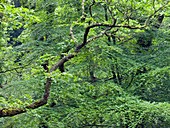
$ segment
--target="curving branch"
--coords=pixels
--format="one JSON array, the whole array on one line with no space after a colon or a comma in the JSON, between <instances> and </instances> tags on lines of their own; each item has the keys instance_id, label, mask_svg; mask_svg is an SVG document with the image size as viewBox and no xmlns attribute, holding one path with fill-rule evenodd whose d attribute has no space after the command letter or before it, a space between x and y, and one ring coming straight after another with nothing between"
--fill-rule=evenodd
<instances>
[{"instance_id":1,"label":"curving branch","mask_svg":"<svg viewBox=\"0 0 170 128\"><path fill-rule=\"evenodd\" d=\"M105 35L106 32L114 27L123 27L133 29L138 29L139 27L128 26L122 25L114 25L117 23L115 22L112 24L98 23L90 25L87 27L86 27L83 38L83 42L76 47L74 53L68 55L59 60L56 64L53 65L51 69L48 69L49 73L51 73L56 70L62 65L66 62L73 58L79 53L82 48L90 42L104 35ZM23 113L27 112L27 110L31 109L35 109L44 105L47 103L50 93L50 89L52 82L52 78L50 77L46 79L45 86L45 90L42 98L35 102L34 102L31 104L22 108L4 108L0 109L0 117L5 117L12 116ZM95 36L88 39L88 35L90 31L90 29L97 27L101 27L100 26L106 27L106 29L100 33L101 34Z\"/></svg>"}]
</instances>

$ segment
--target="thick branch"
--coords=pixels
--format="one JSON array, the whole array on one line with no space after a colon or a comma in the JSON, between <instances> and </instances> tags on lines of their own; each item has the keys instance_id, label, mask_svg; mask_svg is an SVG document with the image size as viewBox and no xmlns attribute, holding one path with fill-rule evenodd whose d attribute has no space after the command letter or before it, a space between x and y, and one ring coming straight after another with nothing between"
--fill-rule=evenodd
<instances>
[{"instance_id":1,"label":"thick branch","mask_svg":"<svg viewBox=\"0 0 170 128\"><path fill-rule=\"evenodd\" d=\"M53 66L52 67L50 70L50 72L53 72L54 71L60 66L69 60L74 57L74 54L69 54L69 55L64 57L60 60L57 62L59 63L57 63Z\"/></svg>"},{"instance_id":2,"label":"thick branch","mask_svg":"<svg viewBox=\"0 0 170 128\"><path fill-rule=\"evenodd\" d=\"M89 25L86 29L84 34L83 43L77 46L75 50L76 53L80 51L79 50L87 44L87 39L90 29L93 28L101 26L108 27L113 27L116 25L114 24L107 24L101 23L97 23L95 24Z\"/></svg>"},{"instance_id":3,"label":"thick branch","mask_svg":"<svg viewBox=\"0 0 170 128\"><path fill-rule=\"evenodd\" d=\"M52 82L51 78L47 78L45 86L45 91L42 99L39 100L29 105L24 108L6 108L0 109L0 117L5 117L12 116L27 112L27 109L34 109L44 105L47 103L50 92L50 90L51 82Z\"/></svg>"},{"instance_id":4,"label":"thick branch","mask_svg":"<svg viewBox=\"0 0 170 128\"><path fill-rule=\"evenodd\" d=\"M111 24L97 23L92 25L91 25L87 27L84 34L83 43L79 45L75 48L75 53L78 53L80 50L81 49L89 42L93 40L102 36L105 32L105 31L100 34L97 36L93 37L88 40L87 39L90 29L96 27L100 26L111 27L109 29L115 26L113 23L113 25ZM68 61L76 55L74 54L69 54L69 55L64 57L50 69L50 72L52 72L56 70L57 68L63 64Z\"/></svg>"},{"instance_id":5,"label":"thick branch","mask_svg":"<svg viewBox=\"0 0 170 128\"><path fill-rule=\"evenodd\" d=\"M93 40L98 38L105 34L106 31L112 29L110 28L117 27L123 27L133 29L137 29L138 27L115 25L115 23L111 24L97 23L92 25L91 25L86 28L85 31L83 39L83 42L75 48L75 54L70 54L66 56L61 59L53 66L52 67L49 71L50 72L52 72L56 70L57 69L66 62L75 57L76 53L80 52L81 49L87 44L91 41L93 41ZM34 109L44 105L47 103L49 97L51 84L52 82L52 78L47 78L45 85L45 89L42 99L39 100L29 105L24 108L6 108L0 109L0 117L14 116L15 115L23 113L27 111L27 109ZM100 33L100 34L89 39L87 39L89 32L91 28L100 27L98 26L103 26L108 28L106 29L104 29L106 30Z\"/></svg>"},{"instance_id":6,"label":"thick branch","mask_svg":"<svg viewBox=\"0 0 170 128\"><path fill-rule=\"evenodd\" d=\"M1 109L0 112L0 117L3 117L12 116L26 112L26 109L18 108L19 109L13 108L3 108L5 109Z\"/></svg>"}]
</instances>

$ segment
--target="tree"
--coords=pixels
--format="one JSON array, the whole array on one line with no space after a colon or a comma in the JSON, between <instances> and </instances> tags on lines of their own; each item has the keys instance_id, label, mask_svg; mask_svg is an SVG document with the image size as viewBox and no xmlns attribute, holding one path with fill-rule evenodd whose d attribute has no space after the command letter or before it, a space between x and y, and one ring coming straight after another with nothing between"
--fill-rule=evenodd
<instances>
[{"instance_id":1,"label":"tree","mask_svg":"<svg viewBox=\"0 0 170 128\"><path fill-rule=\"evenodd\" d=\"M53 0L47 1L38 0L31 5L31 1L18 0L13 2L14 6L7 2L3 2L1 6L1 34L0 55L1 59L0 68L1 96L0 117L16 116L14 119L9 118L2 118L2 122L8 122L4 127L10 127L14 124L21 128L24 122L18 123L22 119L26 121L25 127L133 127L168 127L170 114L169 106L169 96L162 93L169 92L168 84L169 82L169 57L164 55L168 54L169 46L168 42L169 40L167 25L169 21L168 17L170 1L158 1L154 0L150 1L120 1L98 0L78 1L74 0L58 1ZM35 122L28 123L31 119L29 116L35 114ZM9 121L15 119L16 124ZM10 35L18 32L17 36ZM164 40L166 46L161 44ZM161 93L158 97L153 95Z\"/></svg>"}]
</instances>

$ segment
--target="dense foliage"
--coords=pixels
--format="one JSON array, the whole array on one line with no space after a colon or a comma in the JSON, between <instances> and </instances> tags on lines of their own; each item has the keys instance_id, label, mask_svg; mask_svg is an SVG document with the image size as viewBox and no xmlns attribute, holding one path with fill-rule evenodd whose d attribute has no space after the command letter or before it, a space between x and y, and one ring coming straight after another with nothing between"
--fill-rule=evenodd
<instances>
[{"instance_id":1,"label":"dense foliage","mask_svg":"<svg viewBox=\"0 0 170 128\"><path fill-rule=\"evenodd\" d=\"M38 0L34 1L28 0L1 0L0 7L0 118L0 127L5 128L65 128L69 127L74 128L167 128L170 126L170 64L170 0L63 0Z\"/></svg>"}]
</instances>

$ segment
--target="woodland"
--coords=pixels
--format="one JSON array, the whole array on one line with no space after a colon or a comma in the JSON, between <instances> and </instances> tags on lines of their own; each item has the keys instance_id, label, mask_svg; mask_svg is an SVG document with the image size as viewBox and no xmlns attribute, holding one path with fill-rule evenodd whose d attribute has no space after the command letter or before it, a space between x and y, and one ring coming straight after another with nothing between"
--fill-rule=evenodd
<instances>
[{"instance_id":1,"label":"woodland","mask_svg":"<svg viewBox=\"0 0 170 128\"><path fill-rule=\"evenodd\" d=\"M170 0L0 0L0 128L170 128Z\"/></svg>"}]
</instances>

